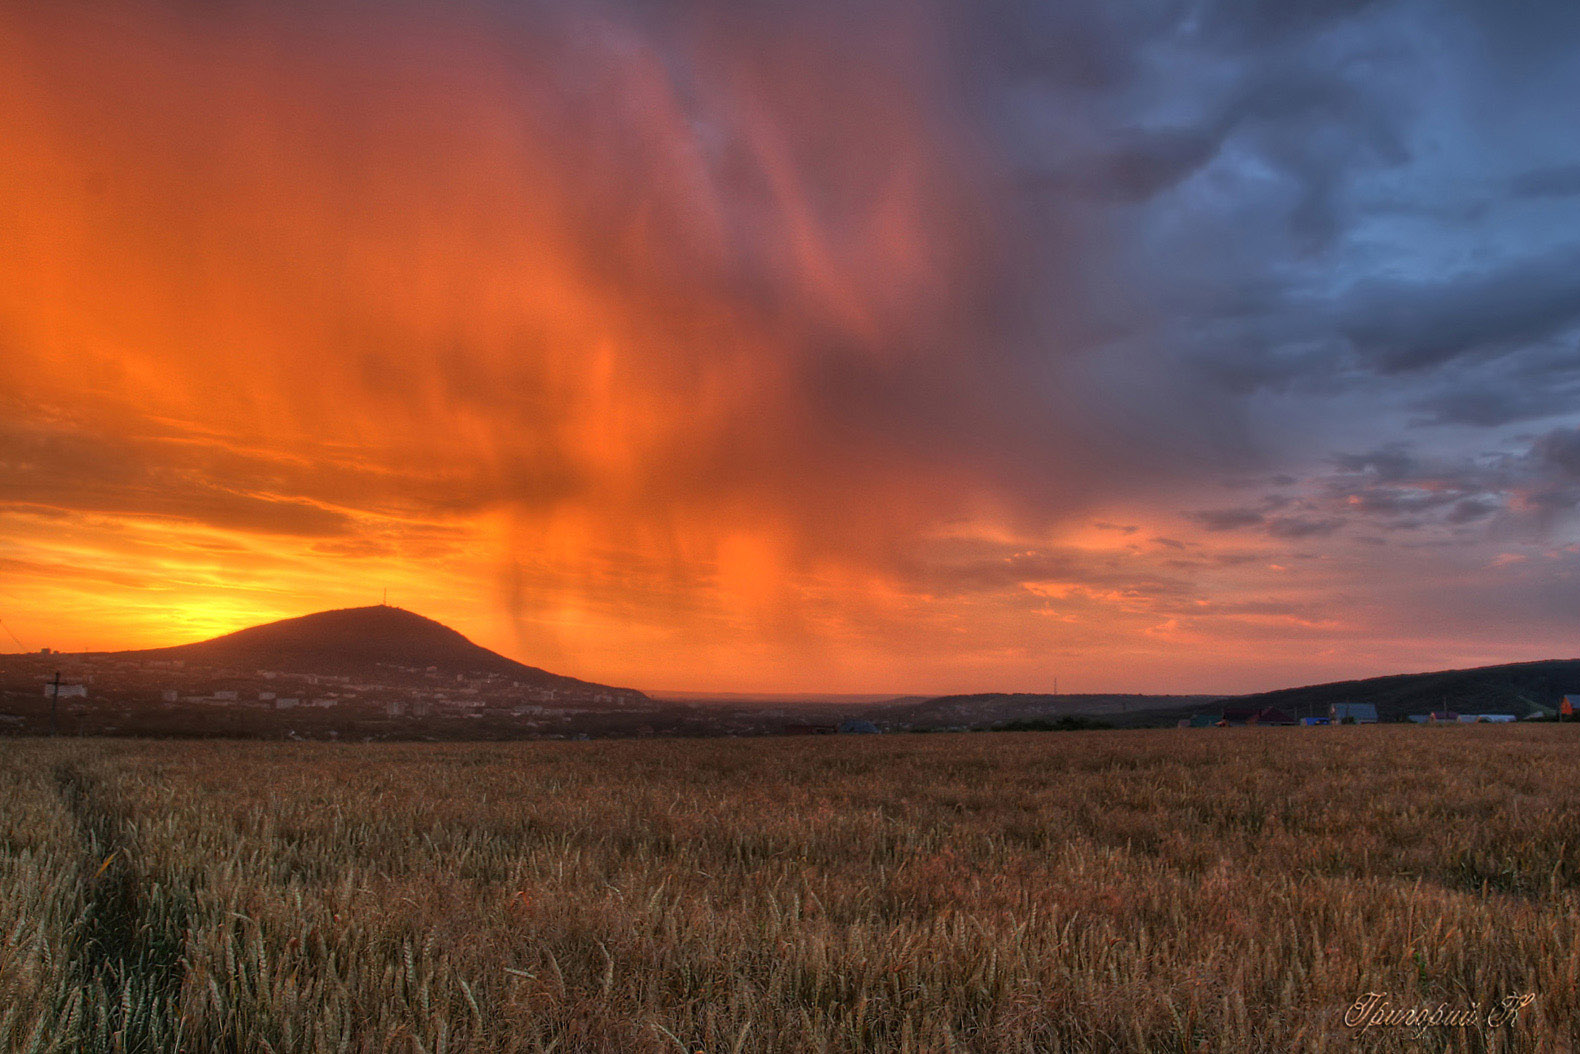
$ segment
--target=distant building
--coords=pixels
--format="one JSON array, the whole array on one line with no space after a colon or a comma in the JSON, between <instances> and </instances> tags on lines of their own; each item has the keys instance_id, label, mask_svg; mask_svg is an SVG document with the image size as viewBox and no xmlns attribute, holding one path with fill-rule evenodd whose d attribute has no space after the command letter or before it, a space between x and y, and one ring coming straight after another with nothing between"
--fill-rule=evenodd
<instances>
[{"instance_id":1,"label":"distant building","mask_svg":"<svg viewBox=\"0 0 1580 1054\"><path fill-rule=\"evenodd\" d=\"M274 700L275 710L282 710L295 708L300 705L300 699L295 697L277 698Z\"/></svg>"},{"instance_id":2,"label":"distant building","mask_svg":"<svg viewBox=\"0 0 1580 1054\"><path fill-rule=\"evenodd\" d=\"M1327 726L1331 724L1330 718L1326 717L1302 717L1300 723L1303 726Z\"/></svg>"},{"instance_id":3,"label":"distant building","mask_svg":"<svg viewBox=\"0 0 1580 1054\"><path fill-rule=\"evenodd\" d=\"M1205 728L1215 726L1219 719L1217 715L1209 714L1197 714L1189 718L1185 723L1186 727L1197 728Z\"/></svg>"},{"instance_id":4,"label":"distant building","mask_svg":"<svg viewBox=\"0 0 1580 1054\"><path fill-rule=\"evenodd\" d=\"M1275 707L1225 707L1220 718L1216 723L1221 726L1291 726L1297 723L1294 717Z\"/></svg>"},{"instance_id":5,"label":"distant building","mask_svg":"<svg viewBox=\"0 0 1580 1054\"><path fill-rule=\"evenodd\" d=\"M58 698L87 698L87 686L82 684L74 684L70 685L60 684L58 690ZM52 683L45 685L43 693L45 697L51 698L55 697L55 687Z\"/></svg>"},{"instance_id":6,"label":"distant building","mask_svg":"<svg viewBox=\"0 0 1580 1054\"><path fill-rule=\"evenodd\" d=\"M234 690L213 691L211 697L214 701L223 702L233 702L238 700L238 692Z\"/></svg>"},{"instance_id":7,"label":"distant building","mask_svg":"<svg viewBox=\"0 0 1580 1054\"><path fill-rule=\"evenodd\" d=\"M1472 723L1508 723L1517 721L1516 715L1496 713L1492 714L1460 715L1460 722L1468 721Z\"/></svg>"},{"instance_id":8,"label":"distant building","mask_svg":"<svg viewBox=\"0 0 1580 1054\"><path fill-rule=\"evenodd\" d=\"M1331 705L1329 715L1331 723L1336 724L1348 723L1361 724L1378 723L1378 716L1375 704L1363 703L1336 703Z\"/></svg>"},{"instance_id":9,"label":"distant building","mask_svg":"<svg viewBox=\"0 0 1580 1054\"><path fill-rule=\"evenodd\" d=\"M838 728L840 734L879 734L880 730L874 723L864 720L853 719L841 722Z\"/></svg>"}]
</instances>

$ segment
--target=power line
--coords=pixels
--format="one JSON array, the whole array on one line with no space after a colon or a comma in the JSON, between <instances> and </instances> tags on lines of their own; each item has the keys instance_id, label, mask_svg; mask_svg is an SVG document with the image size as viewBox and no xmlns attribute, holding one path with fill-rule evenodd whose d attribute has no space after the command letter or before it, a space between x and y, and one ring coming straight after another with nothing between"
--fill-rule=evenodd
<instances>
[{"instance_id":1,"label":"power line","mask_svg":"<svg viewBox=\"0 0 1580 1054\"><path fill-rule=\"evenodd\" d=\"M24 653L28 651L28 649L3 621L3 619L0 619L0 628L4 628L6 632L17 645Z\"/></svg>"}]
</instances>

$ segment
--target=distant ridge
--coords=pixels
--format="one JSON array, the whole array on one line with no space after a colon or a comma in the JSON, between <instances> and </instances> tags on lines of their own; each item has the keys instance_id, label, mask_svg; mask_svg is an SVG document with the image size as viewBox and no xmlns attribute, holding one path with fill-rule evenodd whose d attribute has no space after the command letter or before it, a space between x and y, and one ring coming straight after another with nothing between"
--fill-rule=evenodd
<instances>
[{"instance_id":1,"label":"distant ridge","mask_svg":"<svg viewBox=\"0 0 1580 1054\"><path fill-rule=\"evenodd\" d=\"M1462 669L1389 675L1287 688L1245 695L1046 695L1019 693L981 693L935 697L882 709L883 717L924 725L946 726L959 725L986 726L1029 720L1047 720L1063 715L1096 716L1114 724L1128 726L1168 723L1185 716L1219 713L1225 706L1281 709L1294 717L1326 715L1333 703L1372 703L1383 720L1396 720L1440 709L1464 713L1503 713L1521 717L1555 712L1564 694L1580 694L1580 659L1554 659Z\"/></svg>"},{"instance_id":2,"label":"distant ridge","mask_svg":"<svg viewBox=\"0 0 1580 1054\"><path fill-rule=\"evenodd\" d=\"M198 643L112 654L150 661L170 661L299 674L373 678L401 668L423 670L433 666L439 672L452 675L499 674L533 687L591 689L610 688L519 663L471 642L460 633L436 621L398 607L381 605L325 611L257 626Z\"/></svg>"},{"instance_id":3,"label":"distant ridge","mask_svg":"<svg viewBox=\"0 0 1580 1054\"><path fill-rule=\"evenodd\" d=\"M1464 713L1510 713L1520 717L1537 712L1553 712L1564 694L1580 694L1580 659L1555 659L1463 669L1392 675L1268 691L1234 699L1235 705L1274 706L1294 715L1326 713L1332 703L1359 702L1376 704L1380 716L1386 720L1434 710L1449 710Z\"/></svg>"}]
</instances>

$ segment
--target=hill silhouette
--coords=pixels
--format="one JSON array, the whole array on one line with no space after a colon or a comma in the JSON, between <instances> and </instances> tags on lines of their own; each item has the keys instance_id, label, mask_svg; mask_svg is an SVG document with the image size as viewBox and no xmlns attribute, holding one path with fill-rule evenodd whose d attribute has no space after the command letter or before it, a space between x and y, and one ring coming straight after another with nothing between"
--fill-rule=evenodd
<instances>
[{"instance_id":1,"label":"hill silhouette","mask_svg":"<svg viewBox=\"0 0 1580 1054\"><path fill-rule=\"evenodd\" d=\"M1534 712L1555 710L1565 693L1580 693L1580 659L1548 660L1464 669L1386 676L1269 691L1235 699L1236 706L1273 706L1292 714L1325 714L1332 703L1357 702L1376 704L1380 716L1386 720L1434 710L1450 710L1462 713L1510 713L1521 717Z\"/></svg>"},{"instance_id":2,"label":"hill silhouette","mask_svg":"<svg viewBox=\"0 0 1580 1054\"><path fill-rule=\"evenodd\" d=\"M143 660L175 660L187 663L298 674L384 678L400 670L425 671L431 667L446 675L503 675L528 686L594 690L608 687L556 674L514 661L471 642L462 634L434 620L397 607L380 605L327 611L256 626L202 642L118 654Z\"/></svg>"},{"instance_id":3,"label":"hill silhouette","mask_svg":"<svg viewBox=\"0 0 1580 1054\"><path fill-rule=\"evenodd\" d=\"M1580 659L1555 659L1463 669L1389 675L1281 689L1240 696L1093 695L1047 695L991 693L945 696L872 709L886 719L900 719L919 725L999 725L1071 715L1099 716L1119 726L1166 723L1195 714L1220 712L1225 707L1274 707L1296 717L1326 715L1334 703L1372 703L1383 720L1397 720L1416 714L1445 709L1461 713L1507 713L1518 717L1555 712L1564 694L1580 694Z\"/></svg>"}]
</instances>

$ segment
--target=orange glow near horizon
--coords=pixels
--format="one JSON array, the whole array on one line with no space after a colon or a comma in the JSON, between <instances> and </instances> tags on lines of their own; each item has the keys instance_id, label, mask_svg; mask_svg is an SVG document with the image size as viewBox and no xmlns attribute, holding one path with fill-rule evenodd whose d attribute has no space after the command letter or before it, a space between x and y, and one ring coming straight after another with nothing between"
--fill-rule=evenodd
<instances>
[{"instance_id":1,"label":"orange glow near horizon","mask_svg":"<svg viewBox=\"0 0 1580 1054\"><path fill-rule=\"evenodd\" d=\"M530 32L479 14L440 18L394 4L378 24L242 5L226 19L131 3L81 10L23 3L0 12L0 410L0 615L30 648L119 649L196 640L264 621L389 598L519 660L567 674L637 688L784 692L1015 690L1227 690L1444 657L1443 637L1390 632L1382 614L1353 603L1313 616L1340 576L1280 575L1280 546L1212 535L1179 520L1177 504L1105 492L1107 467L1081 441L1082 406L998 398L1017 367L983 333L1001 253L986 215L999 175L973 155L948 117L917 107L929 63L872 60L791 35L766 40L731 22L695 33L682 77L633 27L593 16ZM918 23L895 46L924 57L935 40Z\"/></svg>"}]
</instances>

